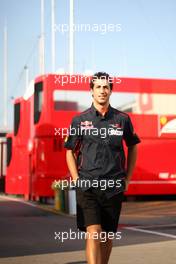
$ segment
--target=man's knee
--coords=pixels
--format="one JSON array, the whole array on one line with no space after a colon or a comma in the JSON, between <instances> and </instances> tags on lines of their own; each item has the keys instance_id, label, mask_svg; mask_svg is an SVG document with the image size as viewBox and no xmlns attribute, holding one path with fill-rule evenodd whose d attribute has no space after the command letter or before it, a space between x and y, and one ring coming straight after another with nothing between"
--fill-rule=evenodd
<instances>
[{"instance_id":1,"label":"man's knee","mask_svg":"<svg viewBox=\"0 0 176 264\"><path fill-rule=\"evenodd\" d=\"M102 230L101 225L91 225L86 228L87 234L87 238L89 239L93 239L99 241L100 239Z\"/></svg>"}]
</instances>

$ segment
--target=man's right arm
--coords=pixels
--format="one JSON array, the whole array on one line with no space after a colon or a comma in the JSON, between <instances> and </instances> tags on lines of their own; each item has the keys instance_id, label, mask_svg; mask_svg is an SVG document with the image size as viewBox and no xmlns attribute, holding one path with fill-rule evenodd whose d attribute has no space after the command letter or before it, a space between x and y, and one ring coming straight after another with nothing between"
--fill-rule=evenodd
<instances>
[{"instance_id":1,"label":"man's right arm","mask_svg":"<svg viewBox=\"0 0 176 264\"><path fill-rule=\"evenodd\" d=\"M73 150L69 149L67 149L66 153L66 157L67 165L68 167L73 180L77 181L75 180L77 180L79 176L78 177L78 172L76 162L76 155L75 155Z\"/></svg>"}]
</instances>

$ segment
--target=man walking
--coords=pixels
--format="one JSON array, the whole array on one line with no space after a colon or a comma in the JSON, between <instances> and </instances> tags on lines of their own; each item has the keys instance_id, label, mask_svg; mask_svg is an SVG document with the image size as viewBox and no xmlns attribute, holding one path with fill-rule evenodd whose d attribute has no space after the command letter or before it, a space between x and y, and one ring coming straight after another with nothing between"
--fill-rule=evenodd
<instances>
[{"instance_id":1,"label":"man walking","mask_svg":"<svg viewBox=\"0 0 176 264\"><path fill-rule=\"evenodd\" d=\"M92 78L90 85L93 101L90 108L73 118L69 135L65 141L65 147L67 148L66 157L68 168L73 179L77 184L76 192L77 206L77 225L79 230L87 232L86 247L86 255L88 264L107 264L109 259L112 247L112 234L116 233L122 205L124 191L128 191L128 186L134 169L137 156L137 144L141 141L134 132L132 124L128 115L112 107L109 102L110 97L112 93L113 85L112 80L108 74L103 72L97 72ZM124 140L128 148L126 163L123 145ZM106 234L106 239L102 242L101 237L102 232Z\"/></svg>"}]
</instances>

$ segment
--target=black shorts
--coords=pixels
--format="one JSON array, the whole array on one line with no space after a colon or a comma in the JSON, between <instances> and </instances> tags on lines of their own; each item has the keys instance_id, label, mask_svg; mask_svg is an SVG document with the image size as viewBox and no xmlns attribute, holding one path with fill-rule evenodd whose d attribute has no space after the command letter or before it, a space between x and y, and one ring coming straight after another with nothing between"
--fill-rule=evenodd
<instances>
[{"instance_id":1,"label":"black shorts","mask_svg":"<svg viewBox=\"0 0 176 264\"><path fill-rule=\"evenodd\" d=\"M125 193L121 192L108 199L106 196L104 191L97 188L91 188L83 192L80 188L76 188L77 211L77 226L79 230L86 232L86 227L90 225L99 224L101 225L103 231L110 232L117 232L118 225L124 194Z\"/></svg>"}]
</instances>

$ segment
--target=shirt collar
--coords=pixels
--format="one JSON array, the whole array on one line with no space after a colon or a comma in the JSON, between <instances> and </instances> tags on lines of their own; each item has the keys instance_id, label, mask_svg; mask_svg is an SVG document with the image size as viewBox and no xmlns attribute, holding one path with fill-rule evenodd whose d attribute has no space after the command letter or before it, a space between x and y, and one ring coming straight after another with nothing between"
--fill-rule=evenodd
<instances>
[{"instance_id":1,"label":"shirt collar","mask_svg":"<svg viewBox=\"0 0 176 264\"><path fill-rule=\"evenodd\" d=\"M92 102L91 108L91 112L92 112L94 116L102 116L100 112L96 109L93 103ZM105 117L109 116L112 112L112 108L110 104L109 103L108 109L104 116Z\"/></svg>"}]
</instances>

